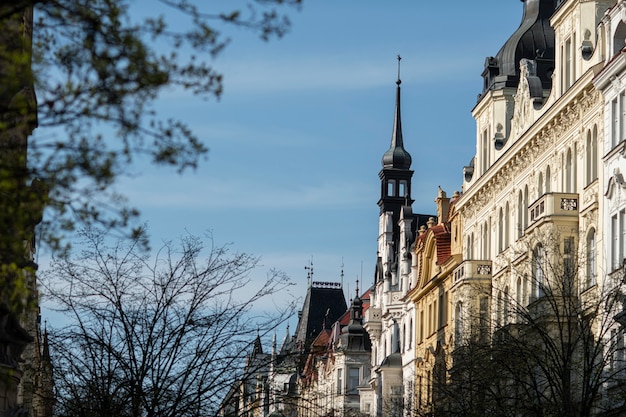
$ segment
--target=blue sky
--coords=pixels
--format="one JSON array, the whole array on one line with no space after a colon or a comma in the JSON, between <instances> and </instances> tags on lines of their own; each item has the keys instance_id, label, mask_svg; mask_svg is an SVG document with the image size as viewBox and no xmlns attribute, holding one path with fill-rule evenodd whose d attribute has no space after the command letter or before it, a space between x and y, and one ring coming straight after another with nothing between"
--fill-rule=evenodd
<instances>
[{"instance_id":1,"label":"blue sky","mask_svg":"<svg viewBox=\"0 0 626 417\"><path fill-rule=\"evenodd\" d=\"M263 267L256 272L262 278L270 267L286 272L298 285L291 290L293 296L303 297L306 286L305 265L313 259L315 280L328 281L339 280L343 261L346 286L352 296L357 276L369 287L373 282L378 224L379 173L382 155L389 146L395 102L396 54L402 55L402 117L405 146L412 155L414 212L433 213L438 184L450 195L462 185L462 168L475 154L475 128L471 113L482 84L481 74L485 57L496 53L521 22L523 3L518 0L436 1L304 0L301 10L290 12L292 30L282 39L267 43L242 30L231 29L232 42L213 64L225 74L222 100L202 100L177 92L164 95L158 104L160 113L185 120L210 148L209 158L196 172L179 175L166 169L136 168L136 178L124 180L117 186L141 212L150 227L154 247L161 241L189 233L200 234L210 230L217 243L233 242L233 249L260 255Z\"/></svg>"}]
</instances>

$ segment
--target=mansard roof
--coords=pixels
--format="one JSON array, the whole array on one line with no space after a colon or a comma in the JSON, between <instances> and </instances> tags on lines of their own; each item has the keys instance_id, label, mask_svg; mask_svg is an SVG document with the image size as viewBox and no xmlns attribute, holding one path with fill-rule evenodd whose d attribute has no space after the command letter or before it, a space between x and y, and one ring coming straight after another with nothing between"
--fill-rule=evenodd
<instances>
[{"instance_id":1,"label":"mansard roof","mask_svg":"<svg viewBox=\"0 0 626 417\"><path fill-rule=\"evenodd\" d=\"M294 335L298 349L303 350L307 350L311 343L322 330L324 328L329 328L347 309L347 307L341 284L336 283L314 282L308 289L300 316L296 331Z\"/></svg>"},{"instance_id":2,"label":"mansard roof","mask_svg":"<svg viewBox=\"0 0 626 417\"><path fill-rule=\"evenodd\" d=\"M554 14L557 4L557 0L524 0L524 10L521 24L518 28L504 44L495 57L487 57L485 61L485 67L482 75L484 79L483 91L478 100L489 90L496 90L509 87L516 88L519 81L520 73L519 62L524 58L537 61L537 74L541 81L544 89L551 88L555 54L555 35L554 30L550 25L550 17Z\"/></svg>"}]
</instances>

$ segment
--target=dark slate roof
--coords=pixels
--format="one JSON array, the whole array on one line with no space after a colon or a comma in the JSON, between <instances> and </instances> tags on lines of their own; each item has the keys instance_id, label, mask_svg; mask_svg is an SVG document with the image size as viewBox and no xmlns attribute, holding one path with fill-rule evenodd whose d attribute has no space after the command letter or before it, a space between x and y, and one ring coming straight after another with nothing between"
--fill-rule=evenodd
<instances>
[{"instance_id":1,"label":"dark slate roof","mask_svg":"<svg viewBox=\"0 0 626 417\"><path fill-rule=\"evenodd\" d=\"M300 350L307 351L311 343L321 331L325 323L326 328L330 328L332 324L340 318L343 313L347 310L347 306L342 288L338 286L333 287L328 285L313 282L307 292L295 334L296 344Z\"/></svg>"},{"instance_id":2,"label":"dark slate roof","mask_svg":"<svg viewBox=\"0 0 626 417\"><path fill-rule=\"evenodd\" d=\"M390 169L388 168L407 170L411 168L412 158L410 154L404 149L403 142L401 122L400 98L401 94L400 87L401 81L397 80L396 102L396 106L394 118L394 123L390 147L384 154L382 158L382 163L384 169Z\"/></svg>"},{"instance_id":3,"label":"dark slate roof","mask_svg":"<svg viewBox=\"0 0 626 417\"><path fill-rule=\"evenodd\" d=\"M516 88L519 82L520 68L520 62L523 58L537 61L537 75L541 81L544 89L551 89L552 73L554 69L555 47L555 35L549 21L557 6L557 0L525 0L523 16L520 26L506 42L495 57L488 57L485 62L485 67L483 73L484 82L482 94L478 96L479 100L488 90L496 90L508 87Z\"/></svg>"}]
</instances>

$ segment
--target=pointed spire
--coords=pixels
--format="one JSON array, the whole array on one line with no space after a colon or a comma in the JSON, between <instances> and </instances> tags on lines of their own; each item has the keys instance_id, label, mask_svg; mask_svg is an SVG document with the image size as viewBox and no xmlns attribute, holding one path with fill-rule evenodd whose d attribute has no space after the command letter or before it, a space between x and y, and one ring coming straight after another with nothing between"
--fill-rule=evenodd
<instances>
[{"instance_id":1,"label":"pointed spire","mask_svg":"<svg viewBox=\"0 0 626 417\"><path fill-rule=\"evenodd\" d=\"M257 334L256 338L254 342L253 354L252 355L253 357L257 355L258 354L263 354L262 343L260 337L259 331L257 328Z\"/></svg>"},{"instance_id":2,"label":"pointed spire","mask_svg":"<svg viewBox=\"0 0 626 417\"><path fill-rule=\"evenodd\" d=\"M382 161L383 168L390 168L409 169L412 161L410 154L404 149L401 122L401 95L400 62L402 58L398 54L398 78L396 82L396 105L394 119L394 123L390 147L383 156Z\"/></svg>"},{"instance_id":3,"label":"pointed spire","mask_svg":"<svg viewBox=\"0 0 626 417\"><path fill-rule=\"evenodd\" d=\"M43 345L42 354L42 359L45 360L50 361L50 357L49 342L47 328L47 322L45 322L44 325Z\"/></svg>"}]
</instances>

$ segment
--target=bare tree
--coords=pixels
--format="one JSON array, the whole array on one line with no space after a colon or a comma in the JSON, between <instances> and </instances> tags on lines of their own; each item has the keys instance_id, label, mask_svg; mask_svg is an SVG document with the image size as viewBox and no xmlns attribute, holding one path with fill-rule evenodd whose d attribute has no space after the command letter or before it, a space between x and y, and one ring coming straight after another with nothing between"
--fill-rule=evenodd
<instances>
[{"instance_id":1,"label":"bare tree","mask_svg":"<svg viewBox=\"0 0 626 417\"><path fill-rule=\"evenodd\" d=\"M574 236L546 235L517 250L511 249L511 257L519 260L511 265L509 278L504 282L494 282L490 289L491 307L489 326L491 333L490 338L471 337L459 344L451 354L451 367L443 374L434 373L433 414L444 416L558 416L577 417L622 415L626 409L625 367L623 348L623 324L619 323L624 310L624 267L618 268L610 274L596 278L588 266L589 257L576 255L587 250L576 251ZM505 290L505 284L512 284L519 279L518 292Z\"/></svg>"},{"instance_id":2,"label":"bare tree","mask_svg":"<svg viewBox=\"0 0 626 417\"><path fill-rule=\"evenodd\" d=\"M286 13L290 6L298 6L302 0L250 0L234 5L223 4L223 10L208 2L181 0L155 0L142 5L126 0L16 0L0 4L0 135L3 139L0 163L0 193L14 196L2 213L10 212L14 222L19 213L26 212L24 221L16 229L25 228L31 218L39 219L42 205L47 205L49 215L39 236L46 242L58 246L60 235L81 221L125 229L138 213L109 187L140 158L161 166L170 166L180 172L195 168L208 152L207 139L198 137L183 120L165 117L155 111L155 103L167 91L183 91L206 98L220 97L223 90L223 76L216 67L215 59L229 44L234 28L242 28L266 40L284 35L291 25ZM34 178L40 179L46 189L33 192L24 185ZM40 134L30 135L37 126Z\"/></svg>"},{"instance_id":3,"label":"bare tree","mask_svg":"<svg viewBox=\"0 0 626 417\"><path fill-rule=\"evenodd\" d=\"M270 314L258 314L254 308L258 302L284 289L289 283L284 275L274 271L260 282L251 275L259 259L243 253L231 253L225 246L210 246L204 259L205 248L199 239L191 237L183 239L178 247L168 242L154 257L142 252L136 239L109 246L101 233L85 233L87 248L78 258L68 253L55 261L50 273L44 275L46 298L64 314L67 325L50 330L50 348L53 361L58 415L75 416L216 416L219 401L235 382L249 377L241 374L246 354L255 348L255 334L265 334L289 316L293 306L289 305ZM245 368L248 373L258 371Z\"/></svg>"}]
</instances>

